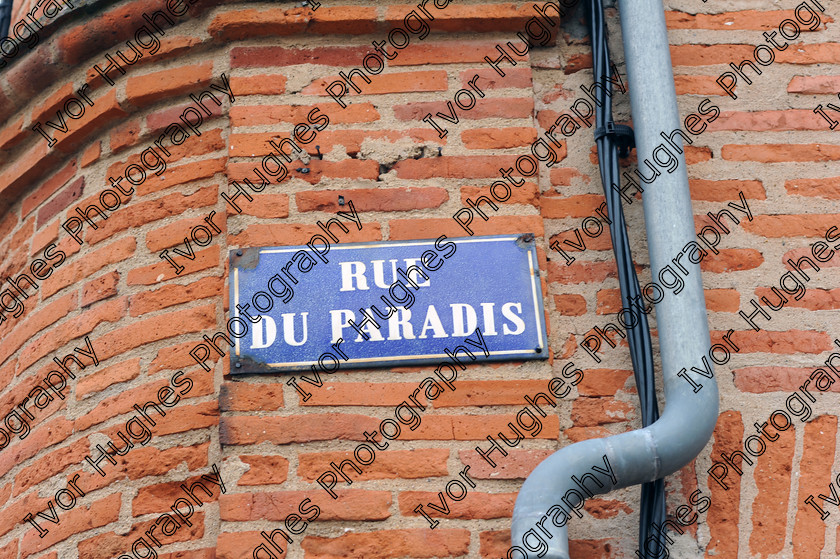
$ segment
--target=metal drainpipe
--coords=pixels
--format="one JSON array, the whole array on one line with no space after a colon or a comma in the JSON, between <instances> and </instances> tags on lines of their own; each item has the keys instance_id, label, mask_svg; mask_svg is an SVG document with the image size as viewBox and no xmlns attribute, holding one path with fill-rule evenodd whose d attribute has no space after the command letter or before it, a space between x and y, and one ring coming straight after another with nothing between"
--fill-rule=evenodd
<instances>
[{"instance_id":1,"label":"metal drainpipe","mask_svg":"<svg viewBox=\"0 0 840 559\"><path fill-rule=\"evenodd\" d=\"M650 481L672 474L693 460L702 450L711 436L718 416L718 389L715 379L703 380L703 388L696 394L689 383L676 375L682 368L701 367L701 358L708 355L710 341L704 295L699 264L683 263L689 271L683 291L676 295L669 291L655 309L667 406L661 418L647 428L604 438L584 441L561 449L542 462L525 481L517 497L512 521L512 544L521 548L523 538L536 524L570 489L579 490L570 477L593 472L592 466L605 467L602 457L606 456L615 474L616 483L599 476L605 487L597 489L591 481L586 487L598 494ZM678 111L662 0L618 0L638 158L651 158L652 150L665 141L660 133L670 134L682 124ZM644 189L643 202L649 253L653 278L690 242L696 239L685 161L681 154L678 168L672 173L665 172ZM567 526L558 527L548 519L541 524L552 536L545 539L550 547L541 559L569 559ZM529 552L528 558L538 558L536 552Z\"/></svg>"}]
</instances>

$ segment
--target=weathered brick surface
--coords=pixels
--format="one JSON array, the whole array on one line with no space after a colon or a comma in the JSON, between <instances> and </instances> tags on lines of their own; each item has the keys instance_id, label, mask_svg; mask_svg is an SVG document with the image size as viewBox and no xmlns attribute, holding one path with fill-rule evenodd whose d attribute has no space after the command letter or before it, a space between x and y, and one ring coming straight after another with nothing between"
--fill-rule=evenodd
<instances>
[{"instance_id":1,"label":"weathered brick surface","mask_svg":"<svg viewBox=\"0 0 840 559\"><path fill-rule=\"evenodd\" d=\"M313 395L306 400L281 376L230 375L229 357L212 355L217 369L205 372L188 353L206 335L224 332L230 306L227 254L232 247L304 245L339 210L339 197L352 200L364 227L342 236L341 243L467 236L451 215L482 196L541 139L592 83L592 57L577 12L558 28L536 13L545 3L428 1L430 35L415 27L402 49L389 45L417 5L388 1L326 5L233 4L201 0L177 18L153 0L122 0L86 8L46 24L32 53L25 44L0 74L0 278L22 274L54 244L66 257L24 302L25 312L0 324L0 420L28 396L31 434L0 449L0 559L122 556L179 494L181 482L198 480L219 464L228 492L211 498L156 551L161 559L252 559L264 532L287 527L286 516L298 514L308 526L282 553L298 559L506 556L514 496L534 467L562 446L637 429L640 415L626 339L603 346L597 363L580 347L585 336L615 320L622 303L599 175L590 121L554 146L558 161L527 177L512 172L511 198L470 223L473 235L535 233L552 360L471 366L436 400L418 396L422 420L364 465L366 436L408 398L430 366L341 371L324 379L320 388L296 378ZM684 119L705 99L721 111L685 150L697 233L715 225L709 214L728 209L737 219L700 264L712 343L735 343L730 362L715 367L721 410L713 438L694 462L667 479L667 506L672 517L697 489L712 501L678 543L712 557L821 557L837 555L836 510L824 521L804 498L832 492L839 382L820 392L809 376L836 348L840 228L837 129L815 107L839 122L837 15L826 1L819 25L801 24L811 14L798 6L759 6L740 0L723 7L665 4L680 114ZM618 559L636 551L638 496L632 490L589 499L570 533L597 535L571 541L572 556ZM704 470L743 447L756 428L807 383L814 418L785 432L737 476L731 466L726 491ZM179 371L191 388L150 427L151 439L136 445L101 477L83 462L96 445L118 440L137 405L153 401ZM79 246L60 225L92 203L156 142L168 148L165 171L149 176L94 228L87 223ZM490 464L475 451L488 437L510 436L528 396L542 393L569 360L585 374L567 396L542 403L542 428ZM293 136L306 154L288 163L288 178L270 183L238 212L219 197L255 174L274 141ZM31 393L59 358L83 346L85 335L92 339L100 364L78 371L62 398L36 409ZM752 57L756 46L785 19L787 34L798 17L802 32L759 74L747 66L731 99L716 81L720 73ZM171 146L167 130L224 71L237 101L209 107L199 131ZM43 539L22 517L42 510L74 474L87 493ZM624 207L637 272L643 285L652 280L639 194ZM176 273L159 252L181 247L212 210L219 233ZM66 118L67 133L44 127L58 142L51 149L31 125L52 121L85 82L92 102L80 119ZM740 316L752 300L773 300L798 277L804 286L755 331ZM524 44L515 33L550 26L547 43L501 62L502 77L484 59ZM428 508L466 467L476 486L445 515ZM165 34L155 55L134 32L154 11ZM369 84L354 69L375 65L373 41L383 41L390 59ZM339 464L353 482L337 481L339 500L332 500L316 481ZM350 74L362 92L348 91L341 109L324 88ZM92 66L107 65L106 53L124 65L111 87ZM632 124L628 94L613 92L616 121ZM809 257L822 240L828 260L802 264L806 282L789 261ZM442 522L434 531L414 509L420 503ZM634 152L619 165L631 175L645 154ZM318 521L298 509L304 498L321 509ZM38 2L14 2L13 24ZM626 86L626 65L619 47L611 53ZM612 36L620 36L615 9L606 16ZM424 120L429 113L447 132L444 138ZM123 61L134 55L127 39L144 54L134 65Z\"/></svg>"}]
</instances>

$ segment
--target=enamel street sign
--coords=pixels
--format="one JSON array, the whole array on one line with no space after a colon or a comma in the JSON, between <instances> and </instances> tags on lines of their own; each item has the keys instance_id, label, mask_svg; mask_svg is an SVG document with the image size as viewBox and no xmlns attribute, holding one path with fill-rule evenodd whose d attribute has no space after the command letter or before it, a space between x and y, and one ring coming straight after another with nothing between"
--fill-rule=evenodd
<instances>
[{"instance_id":1,"label":"enamel street sign","mask_svg":"<svg viewBox=\"0 0 840 559\"><path fill-rule=\"evenodd\" d=\"M246 248L230 251L230 290L231 312L227 330L235 344L231 356L231 373L244 373L310 370L327 352L340 357L340 368L359 368L413 365L435 362L447 357L446 348L455 348L479 328L490 355L488 361L540 359L548 358L543 301L533 234L448 239L332 244L318 234L306 246Z\"/></svg>"}]
</instances>

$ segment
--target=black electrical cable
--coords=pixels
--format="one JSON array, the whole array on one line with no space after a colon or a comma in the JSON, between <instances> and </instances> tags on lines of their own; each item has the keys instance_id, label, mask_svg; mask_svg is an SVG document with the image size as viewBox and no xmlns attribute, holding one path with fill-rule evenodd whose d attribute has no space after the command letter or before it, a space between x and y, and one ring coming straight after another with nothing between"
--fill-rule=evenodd
<instances>
[{"instance_id":1,"label":"black electrical cable","mask_svg":"<svg viewBox=\"0 0 840 559\"><path fill-rule=\"evenodd\" d=\"M7 38L9 33L13 0L0 0L0 38Z\"/></svg>"},{"instance_id":2,"label":"black electrical cable","mask_svg":"<svg viewBox=\"0 0 840 559\"><path fill-rule=\"evenodd\" d=\"M615 125L612 119L611 86L609 79L611 68L602 0L589 0L589 23L593 57L594 80L603 87L596 87L596 145L602 184L606 199L612 243L618 269L622 306L626 323L631 326L627 328L627 336L640 404L643 426L647 427L659 418L650 332L646 316L639 311L645 305L631 254L621 199L618 153L620 146L623 152L632 146L632 139L628 142L628 128ZM658 559L666 554L664 523L666 519L664 478L642 484L641 490L639 541L640 553L643 559ZM649 540L656 543L651 551L646 544ZM661 528L654 532L654 523Z\"/></svg>"}]
</instances>

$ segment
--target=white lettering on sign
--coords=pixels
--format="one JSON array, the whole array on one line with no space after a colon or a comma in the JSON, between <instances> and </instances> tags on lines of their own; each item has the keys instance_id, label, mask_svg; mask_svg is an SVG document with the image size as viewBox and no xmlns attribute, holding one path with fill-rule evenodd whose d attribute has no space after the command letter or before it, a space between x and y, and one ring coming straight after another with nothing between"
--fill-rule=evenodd
<instances>
[{"instance_id":1,"label":"white lettering on sign","mask_svg":"<svg viewBox=\"0 0 840 559\"><path fill-rule=\"evenodd\" d=\"M453 303L450 308L452 332L448 334L437 308L433 305L428 305L424 315L413 313L401 306L387 321L387 339L381 334L386 330L383 323L381 331L370 324L366 324L361 328L372 337L369 341L426 339L467 336L479 326L479 313L471 304ZM522 318L522 303L507 302L501 308L501 314L505 320L501 323L503 335L522 335L525 331L525 323ZM330 310L331 334L331 343L352 334L352 330L346 332L350 327L350 321L358 322L356 314L352 310L344 309ZM494 336L499 334L496 327L495 303L481 303L481 329L485 336ZM357 335L354 341L358 342L363 341L362 335Z\"/></svg>"},{"instance_id":2,"label":"white lettering on sign","mask_svg":"<svg viewBox=\"0 0 840 559\"><path fill-rule=\"evenodd\" d=\"M403 269L397 266L398 260L394 259L389 260L391 271L391 281L387 282L385 278L385 260L372 260L369 267L363 262L356 261L344 262L339 263L341 275L341 285L340 292L359 290L369 290L369 283L367 274L372 270L374 285L385 290L402 278L408 278L420 287L430 287L430 277L417 265L422 260L418 258L407 258L402 260L405 264Z\"/></svg>"},{"instance_id":3,"label":"white lettering on sign","mask_svg":"<svg viewBox=\"0 0 840 559\"><path fill-rule=\"evenodd\" d=\"M251 349L261 349L272 346L276 340L277 330L277 325L275 321L272 317L264 315L259 315L260 321L253 325ZM301 318L302 328L301 341L296 341L295 326L295 315L298 313L285 313L281 315L282 319L283 337L285 343L292 346L301 346L305 344L308 338L308 312L301 312Z\"/></svg>"}]
</instances>

